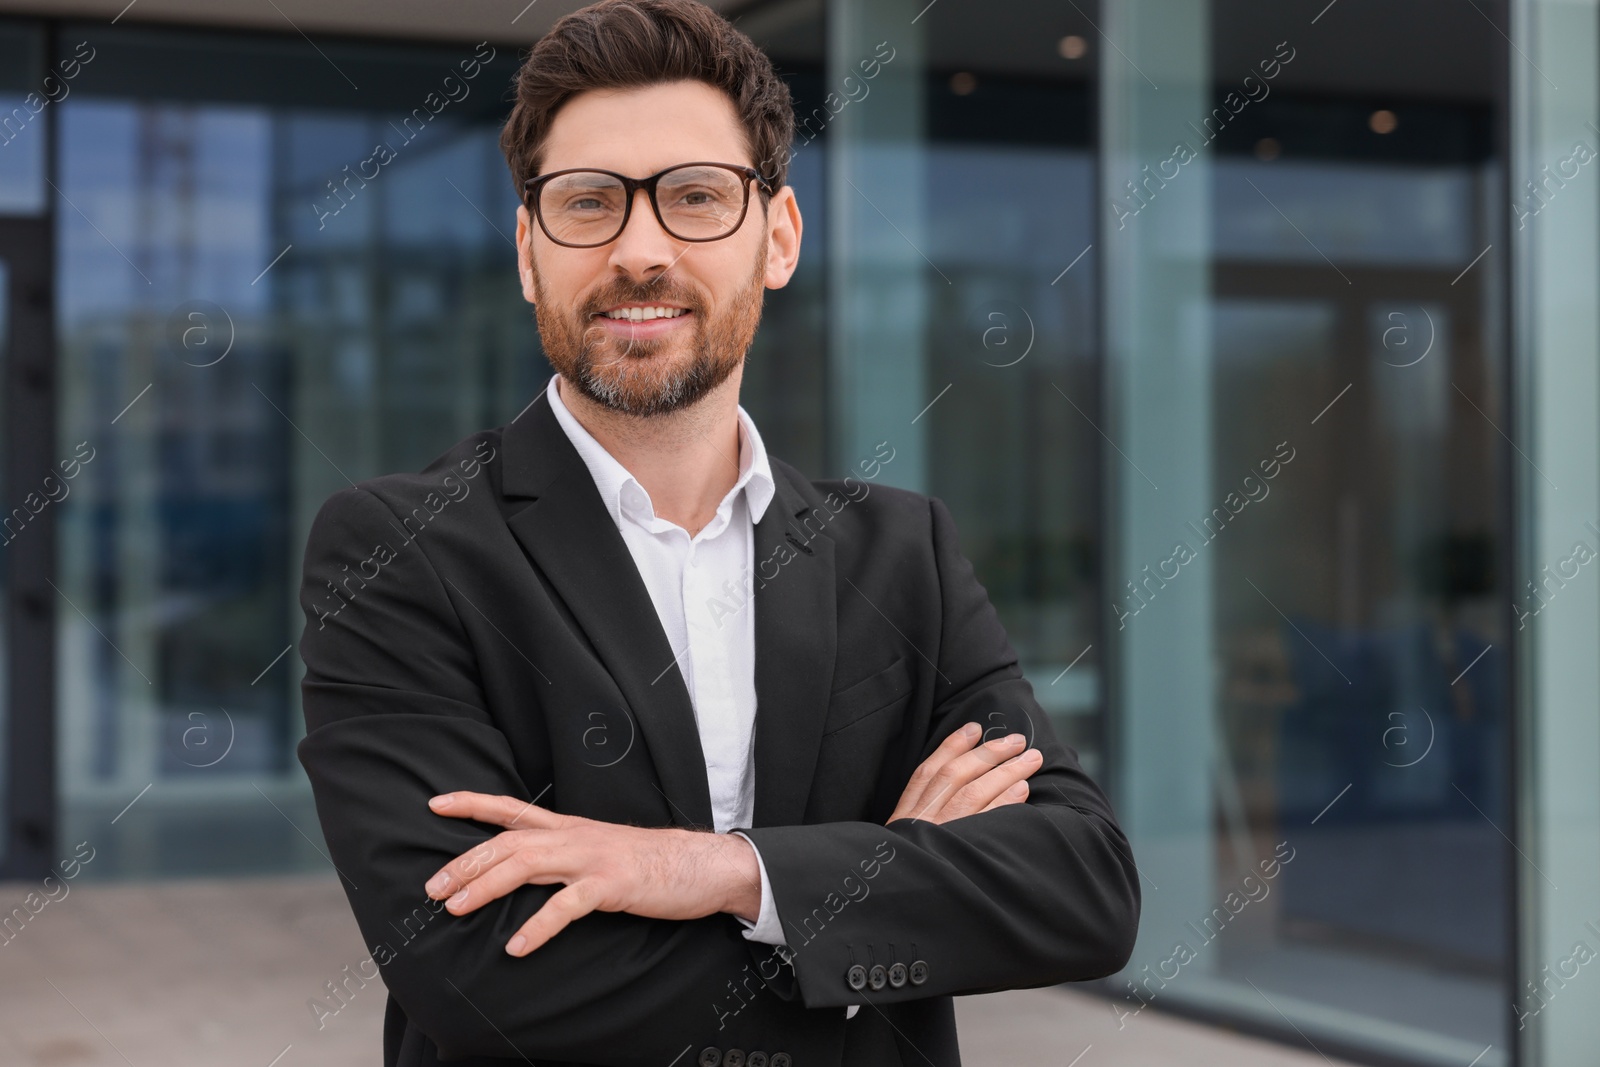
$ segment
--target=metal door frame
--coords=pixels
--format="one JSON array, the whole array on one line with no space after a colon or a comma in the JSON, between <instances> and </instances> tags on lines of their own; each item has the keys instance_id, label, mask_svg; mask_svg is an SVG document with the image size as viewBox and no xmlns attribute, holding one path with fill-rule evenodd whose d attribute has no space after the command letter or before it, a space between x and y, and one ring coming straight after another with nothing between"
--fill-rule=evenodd
<instances>
[{"instance_id":1,"label":"metal door frame","mask_svg":"<svg viewBox=\"0 0 1600 1067\"><path fill-rule=\"evenodd\" d=\"M31 516L9 544L0 549L0 567L4 567L7 646L0 653L8 658L4 748L5 790L4 852L0 854L0 878L40 878L53 862L57 827L55 707L56 533L59 507L47 506ZM56 392L51 213L38 218L0 217L0 256L8 267L9 336L0 373L0 404L5 404L3 462L4 515L23 505L30 492L43 494L43 481L56 464Z\"/></svg>"}]
</instances>

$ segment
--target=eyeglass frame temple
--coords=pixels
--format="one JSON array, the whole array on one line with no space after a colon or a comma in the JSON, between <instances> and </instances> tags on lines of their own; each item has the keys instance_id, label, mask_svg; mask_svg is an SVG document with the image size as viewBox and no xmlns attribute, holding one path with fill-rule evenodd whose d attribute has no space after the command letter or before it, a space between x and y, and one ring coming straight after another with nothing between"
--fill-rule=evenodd
<instances>
[{"instance_id":1,"label":"eyeglass frame temple","mask_svg":"<svg viewBox=\"0 0 1600 1067\"><path fill-rule=\"evenodd\" d=\"M526 179L524 183L525 201L531 200L531 209L541 229L551 241L564 247L577 248L594 248L608 244L620 237L631 217L631 210L638 190L645 190L654 215L664 231L675 239L693 243L704 243L728 238L741 226L749 205L749 181L756 180L767 195L775 195L776 191L766 177L755 167L711 161L692 161L673 165L645 178L634 178L601 168L587 167L566 168ZM669 228L662 216L656 193L657 184L662 177L675 170L695 166L709 166L731 171L744 177L743 190L745 194L739 220L727 232L716 237L702 238L681 237ZM615 178L622 183L625 191L624 213L616 233L604 241L580 245L562 241L551 233L540 212L538 193L544 183L555 177L577 172L598 173Z\"/></svg>"}]
</instances>

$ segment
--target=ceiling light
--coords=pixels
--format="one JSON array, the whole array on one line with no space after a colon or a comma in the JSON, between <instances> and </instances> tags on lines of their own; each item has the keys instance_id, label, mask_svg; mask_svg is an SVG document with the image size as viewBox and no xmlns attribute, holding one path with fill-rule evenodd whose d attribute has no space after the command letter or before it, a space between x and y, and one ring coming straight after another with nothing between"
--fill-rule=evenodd
<instances>
[{"instance_id":1,"label":"ceiling light","mask_svg":"<svg viewBox=\"0 0 1600 1067\"><path fill-rule=\"evenodd\" d=\"M1087 51L1087 42L1084 37L1077 35L1069 35L1061 38L1058 43L1058 51L1061 56L1069 60L1075 60L1083 57Z\"/></svg>"}]
</instances>

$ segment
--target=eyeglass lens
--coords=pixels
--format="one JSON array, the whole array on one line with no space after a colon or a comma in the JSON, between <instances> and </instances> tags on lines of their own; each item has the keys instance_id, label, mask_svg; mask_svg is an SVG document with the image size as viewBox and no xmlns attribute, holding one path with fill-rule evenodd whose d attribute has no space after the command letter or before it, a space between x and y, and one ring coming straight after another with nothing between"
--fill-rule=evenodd
<instances>
[{"instance_id":1,"label":"eyeglass lens","mask_svg":"<svg viewBox=\"0 0 1600 1067\"><path fill-rule=\"evenodd\" d=\"M745 206L746 181L743 176L722 168L693 166L673 169L661 175L655 191L661 218L668 233L683 239L707 239L725 236L738 226ZM597 171L579 171L556 176L541 187L539 205L541 218L555 240L583 245L605 243L620 233L627 204L624 186L616 177Z\"/></svg>"}]
</instances>

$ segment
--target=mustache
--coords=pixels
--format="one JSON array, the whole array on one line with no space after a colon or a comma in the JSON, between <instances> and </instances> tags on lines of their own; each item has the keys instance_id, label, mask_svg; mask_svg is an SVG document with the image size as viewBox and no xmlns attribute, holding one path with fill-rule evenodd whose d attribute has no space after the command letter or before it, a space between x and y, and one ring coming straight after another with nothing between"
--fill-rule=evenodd
<instances>
[{"instance_id":1,"label":"mustache","mask_svg":"<svg viewBox=\"0 0 1600 1067\"><path fill-rule=\"evenodd\" d=\"M663 274L661 284L653 282L642 285L619 283L603 289L585 303L584 318L590 318L615 305L632 302L664 302L683 306L696 313L702 311L703 303L694 292L666 280Z\"/></svg>"}]
</instances>

